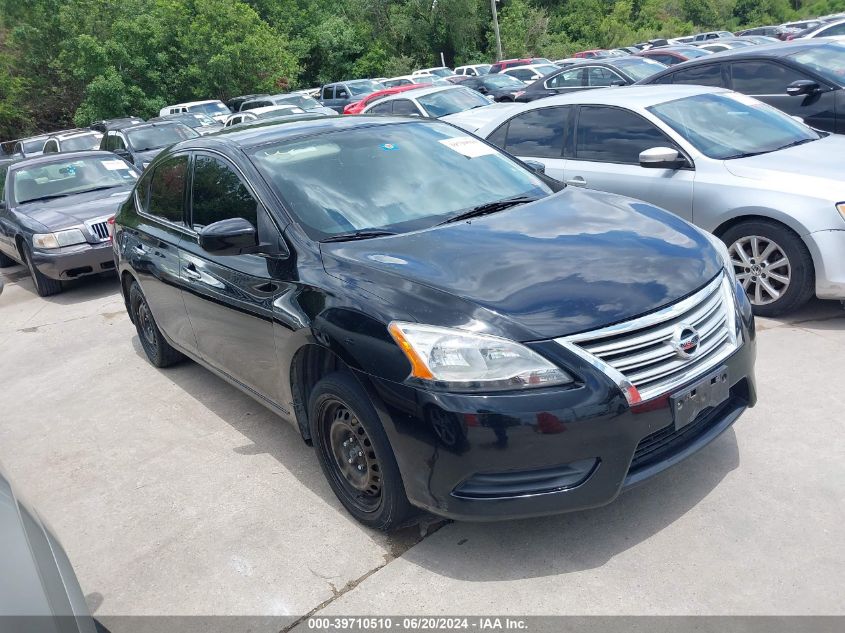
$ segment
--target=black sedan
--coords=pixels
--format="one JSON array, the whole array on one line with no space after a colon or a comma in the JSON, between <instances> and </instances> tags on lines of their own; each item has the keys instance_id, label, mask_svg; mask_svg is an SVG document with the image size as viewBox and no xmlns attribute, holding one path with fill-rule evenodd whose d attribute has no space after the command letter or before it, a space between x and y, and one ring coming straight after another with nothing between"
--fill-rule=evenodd
<instances>
[{"instance_id":1,"label":"black sedan","mask_svg":"<svg viewBox=\"0 0 845 633\"><path fill-rule=\"evenodd\" d=\"M528 102L545 97L579 90L617 86L630 85L665 69L665 65L657 61L637 56L620 56L586 60L566 67L539 79L515 94L514 99L519 102Z\"/></svg>"},{"instance_id":2,"label":"black sedan","mask_svg":"<svg viewBox=\"0 0 845 633\"><path fill-rule=\"evenodd\" d=\"M150 363L163 368L188 355L286 418L314 447L332 489L351 514L368 526L386 530L409 522L418 507L451 518L494 519L543 515L609 503L623 489L666 469L712 441L755 402L753 319L724 245L674 215L643 202L563 185L534 171L502 151L442 121L360 116L323 118L245 127L177 144L155 159L115 218L114 247L126 306Z\"/></svg>"},{"instance_id":3,"label":"black sedan","mask_svg":"<svg viewBox=\"0 0 845 633\"><path fill-rule=\"evenodd\" d=\"M160 121L125 125L108 129L101 140L100 149L112 152L142 170L165 148L180 141L196 137L200 135L190 127L177 121Z\"/></svg>"},{"instance_id":4,"label":"black sedan","mask_svg":"<svg viewBox=\"0 0 845 633\"><path fill-rule=\"evenodd\" d=\"M474 77L468 77L461 82L460 85L473 89L482 94L491 98L495 101L504 102L511 102L515 100L515 95L519 92L525 90L525 84L512 76L499 73L495 73Z\"/></svg>"},{"instance_id":5,"label":"black sedan","mask_svg":"<svg viewBox=\"0 0 845 633\"><path fill-rule=\"evenodd\" d=\"M693 84L728 88L753 97L794 116L801 117L809 126L831 132L845 134L845 42L812 39L765 45L751 46L722 52L700 59L687 61L639 82L645 84Z\"/></svg>"},{"instance_id":6,"label":"black sedan","mask_svg":"<svg viewBox=\"0 0 845 633\"><path fill-rule=\"evenodd\" d=\"M0 182L4 196L0 200L0 267L21 263L27 265L39 296L54 295L62 290L62 281L114 270L108 223L109 219L126 199L138 176L138 171L125 161L107 152L88 151L72 153L50 154L0 167Z\"/></svg>"}]
</instances>

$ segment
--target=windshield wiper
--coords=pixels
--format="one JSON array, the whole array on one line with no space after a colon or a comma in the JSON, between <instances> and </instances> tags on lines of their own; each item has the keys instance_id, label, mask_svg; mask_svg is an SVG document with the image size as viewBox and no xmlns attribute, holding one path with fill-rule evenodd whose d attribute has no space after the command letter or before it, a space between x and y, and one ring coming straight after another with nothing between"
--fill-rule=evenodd
<instances>
[{"instance_id":1,"label":"windshield wiper","mask_svg":"<svg viewBox=\"0 0 845 633\"><path fill-rule=\"evenodd\" d=\"M441 225L460 221L500 211L515 206L532 202L538 200L539 198L531 196L520 195L479 205L455 216L449 218L438 224Z\"/></svg>"},{"instance_id":2,"label":"windshield wiper","mask_svg":"<svg viewBox=\"0 0 845 633\"><path fill-rule=\"evenodd\" d=\"M72 194L66 193L56 194L37 197L26 200L21 204L37 201L44 201L49 200L56 199L68 196Z\"/></svg>"},{"instance_id":3,"label":"windshield wiper","mask_svg":"<svg viewBox=\"0 0 845 633\"><path fill-rule=\"evenodd\" d=\"M396 233L391 231L379 229L361 229L353 232L343 233L337 234L320 240L320 242L334 242L349 241L367 239L384 236L396 235Z\"/></svg>"}]
</instances>

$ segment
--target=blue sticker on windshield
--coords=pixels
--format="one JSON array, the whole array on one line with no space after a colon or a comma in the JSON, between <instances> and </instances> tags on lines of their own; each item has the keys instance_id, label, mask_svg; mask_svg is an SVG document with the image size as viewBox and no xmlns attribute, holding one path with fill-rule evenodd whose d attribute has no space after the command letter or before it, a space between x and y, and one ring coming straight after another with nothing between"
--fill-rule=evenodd
<instances>
[{"instance_id":1,"label":"blue sticker on windshield","mask_svg":"<svg viewBox=\"0 0 845 633\"><path fill-rule=\"evenodd\" d=\"M384 151L398 150L397 146L391 143L385 143L380 146Z\"/></svg>"}]
</instances>

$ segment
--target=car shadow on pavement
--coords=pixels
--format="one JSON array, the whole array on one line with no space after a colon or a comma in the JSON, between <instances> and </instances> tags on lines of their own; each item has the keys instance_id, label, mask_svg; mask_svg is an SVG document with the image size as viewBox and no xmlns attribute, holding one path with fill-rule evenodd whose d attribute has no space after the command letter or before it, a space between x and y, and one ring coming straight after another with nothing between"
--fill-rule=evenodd
<instances>
[{"instance_id":1,"label":"car shadow on pavement","mask_svg":"<svg viewBox=\"0 0 845 633\"><path fill-rule=\"evenodd\" d=\"M548 517L499 523L462 523L437 536L438 548L434 551L432 544L412 549L404 555L405 560L435 573L468 582L490 582L562 575L601 567L612 559L660 534L706 498L730 472L739 466L740 458L735 434L732 427L705 449L641 485L623 493L611 504L594 509ZM666 550L658 545L644 545L655 549L655 555L666 556ZM700 530L712 529L708 523L701 523ZM688 531L684 534L694 536L696 530ZM716 522L719 516L710 516Z\"/></svg>"},{"instance_id":2,"label":"car shadow on pavement","mask_svg":"<svg viewBox=\"0 0 845 633\"><path fill-rule=\"evenodd\" d=\"M119 282L117 275L105 273L62 282L62 292L58 294L39 299L58 305L68 305L81 304L89 301L103 298L111 294L118 293L120 289ZM2 270L3 281L7 284L16 284L22 289L30 293L37 298L37 294L31 277L27 269L21 266Z\"/></svg>"},{"instance_id":3,"label":"car shadow on pavement","mask_svg":"<svg viewBox=\"0 0 845 633\"><path fill-rule=\"evenodd\" d=\"M214 415L221 419L246 438L248 442L233 449L236 454L247 457L265 454L271 457L312 493L318 497L348 522L353 529L363 531L375 542L388 550L391 556L397 556L421 539L419 528L415 526L387 534L366 528L357 523L346 511L334 494L324 476L312 447L305 443L298 430L293 425L196 362L188 360L161 371L189 396L198 400ZM146 356L137 334L131 338L134 352L147 364Z\"/></svg>"}]
</instances>

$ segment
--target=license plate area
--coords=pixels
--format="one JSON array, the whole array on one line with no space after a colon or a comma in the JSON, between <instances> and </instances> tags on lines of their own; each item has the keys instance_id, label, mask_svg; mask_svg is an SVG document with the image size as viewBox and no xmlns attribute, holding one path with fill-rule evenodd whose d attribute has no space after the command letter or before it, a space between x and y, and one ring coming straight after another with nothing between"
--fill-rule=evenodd
<instances>
[{"instance_id":1,"label":"license plate area","mask_svg":"<svg viewBox=\"0 0 845 633\"><path fill-rule=\"evenodd\" d=\"M709 374L684 390L670 396L670 403L672 407L675 429L679 430L689 424L702 412L709 408L718 406L729 398L729 386L728 371L725 365Z\"/></svg>"}]
</instances>

